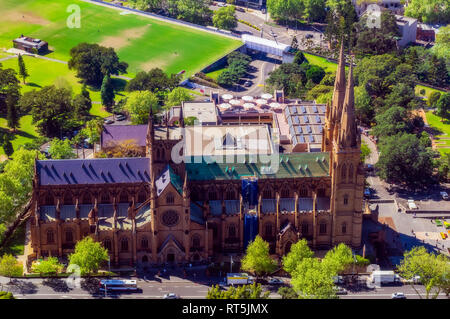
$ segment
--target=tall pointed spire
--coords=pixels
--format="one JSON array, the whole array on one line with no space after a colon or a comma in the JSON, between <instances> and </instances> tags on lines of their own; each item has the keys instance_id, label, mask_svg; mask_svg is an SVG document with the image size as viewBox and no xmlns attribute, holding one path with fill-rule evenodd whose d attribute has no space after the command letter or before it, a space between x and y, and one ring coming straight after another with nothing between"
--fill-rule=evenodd
<instances>
[{"instance_id":1,"label":"tall pointed spire","mask_svg":"<svg viewBox=\"0 0 450 319\"><path fill-rule=\"evenodd\" d=\"M341 120L341 124L339 136L339 141L341 146L345 148L351 147L352 148L357 146L357 141L358 135L355 115L354 96L353 64L351 61L350 65L348 77L348 84L346 89L345 98Z\"/></svg>"},{"instance_id":2,"label":"tall pointed spire","mask_svg":"<svg viewBox=\"0 0 450 319\"><path fill-rule=\"evenodd\" d=\"M339 58L339 62L336 74L333 96L332 101L332 122L338 122L340 119L345 96L345 63L344 46L344 42L342 37Z\"/></svg>"},{"instance_id":3,"label":"tall pointed spire","mask_svg":"<svg viewBox=\"0 0 450 319\"><path fill-rule=\"evenodd\" d=\"M151 107L150 109L148 122L147 137L147 145L150 149L150 147L153 143L154 136L154 132L153 115L153 111Z\"/></svg>"}]
</instances>

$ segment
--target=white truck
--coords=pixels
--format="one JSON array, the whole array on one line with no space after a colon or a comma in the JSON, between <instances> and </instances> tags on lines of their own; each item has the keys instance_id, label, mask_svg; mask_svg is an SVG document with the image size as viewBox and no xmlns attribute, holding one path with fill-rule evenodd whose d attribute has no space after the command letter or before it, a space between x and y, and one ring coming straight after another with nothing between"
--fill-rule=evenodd
<instances>
[{"instance_id":1,"label":"white truck","mask_svg":"<svg viewBox=\"0 0 450 319\"><path fill-rule=\"evenodd\" d=\"M370 282L376 285L380 286L383 284L392 284L396 283L400 281L400 276L394 273L394 271L390 271L376 270L375 272L374 270L370 276Z\"/></svg>"},{"instance_id":2,"label":"white truck","mask_svg":"<svg viewBox=\"0 0 450 319\"><path fill-rule=\"evenodd\" d=\"M248 275L249 274L243 273L228 273L226 277L226 285L242 285L253 284L253 278Z\"/></svg>"}]
</instances>

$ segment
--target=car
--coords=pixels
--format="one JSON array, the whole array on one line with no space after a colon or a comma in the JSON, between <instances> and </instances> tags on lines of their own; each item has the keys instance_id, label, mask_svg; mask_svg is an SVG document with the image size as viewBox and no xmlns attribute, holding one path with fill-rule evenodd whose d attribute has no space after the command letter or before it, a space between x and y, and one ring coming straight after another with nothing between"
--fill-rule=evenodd
<instances>
[{"instance_id":1,"label":"car","mask_svg":"<svg viewBox=\"0 0 450 319\"><path fill-rule=\"evenodd\" d=\"M277 278L271 278L268 282L269 285L280 285L284 284L284 281L281 280Z\"/></svg>"},{"instance_id":2,"label":"car","mask_svg":"<svg viewBox=\"0 0 450 319\"><path fill-rule=\"evenodd\" d=\"M180 299L182 298L178 295L174 293L168 293L164 295L163 298L164 299Z\"/></svg>"},{"instance_id":3,"label":"car","mask_svg":"<svg viewBox=\"0 0 450 319\"><path fill-rule=\"evenodd\" d=\"M126 116L121 114L116 117L117 121L121 121L126 120Z\"/></svg>"},{"instance_id":4,"label":"car","mask_svg":"<svg viewBox=\"0 0 450 319\"><path fill-rule=\"evenodd\" d=\"M253 82L252 84L252 81L245 81L244 86L244 87L248 87L252 86Z\"/></svg>"},{"instance_id":5,"label":"car","mask_svg":"<svg viewBox=\"0 0 450 319\"><path fill-rule=\"evenodd\" d=\"M348 293L348 292L345 288L341 287L336 287L335 289L336 295L347 295Z\"/></svg>"},{"instance_id":6,"label":"car","mask_svg":"<svg viewBox=\"0 0 450 319\"><path fill-rule=\"evenodd\" d=\"M244 9L240 7L236 7L235 10L241 12L245 12L245 9Z\"/></svg>"},{"instance_id":7,"label":"car","mask_svg":"<svg viewBox=\"0 0 450 319\"><path fill-rule=\"evenodd\" d=\"M403 292L396 292L392 294L391 299L406 299L406 297Z\"/></svg>"},{"instance_id":8,"label":"car","mask_svg":"<svg viewBox=\"0 0 450 319\"><path fill-rule=\"evenodd\" d=\"M368 188L367 187L364 191L364 196L368 198L371 196L371 190Z\"/></svg>"},{"instance_id":9,"label":"car","mask_svg":"<svg viewBox=\"0 0 450 319\"><path fill-rule=\"evenodd\" d=\"M306 34L305 38L308 39L310 39L314 37L313 34L309 34L311 33L307 34Z\"/></svg>"},{"instance_id":10,"label":"car","mask_svg":"<svg viewBox=\"0 0 450 319\"><path fill-rule=\"evenodd\" d=\"M218 3L217 6L220 7L225 7L228 5L225 3Z\"/></svg>"},{"instance_id":11,"label":"car","mask_svg":"<svg viewBox=\"0 0 450 319\"><path fill-rule=\"evenodd\" d=\"M449 197L447 192L443 191L444 192L440 192L440 194L443 200L448 200Z\"/></svg>"},{"instance_id":12,"label":"car","mask_svg":"<svg viewBox=\"0 0 450 319\"><path fill-rule=\"evenodd\" d=\"M108 125L114 123L114 120L109 119L105 119L104 121L105 122L103 123Z\"/></svg>"},{"instance_id":13,"label":"car","mask_svg":"<svg viewBox=\"0 0 450 319\"><path fill-rule=\"evenodd\" d=\"M436 219L435 222L437 226L442 226L443 225L441 221L438 219Z\"/></svg>"}]
</instances>

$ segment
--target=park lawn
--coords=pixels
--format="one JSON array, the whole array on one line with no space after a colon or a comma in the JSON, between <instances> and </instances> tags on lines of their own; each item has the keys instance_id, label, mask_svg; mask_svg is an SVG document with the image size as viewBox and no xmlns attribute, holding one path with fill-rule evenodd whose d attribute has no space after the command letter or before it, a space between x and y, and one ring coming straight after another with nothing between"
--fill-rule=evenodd
<instances>
[{"instance_id":1,"label":"park lawn","mask_svg":"<svg viewBox=\"0 0 450 319\"><path fill-rule=\"evenodd\" d=\"M32 115L26 115L21 117L19 122L20 126L15 134L13 134L13 138L11 142L15 151L19 146L31 141L36 138L39 137L39 133L38 133L34 124L32 124ZM0 128L8 129L7 122L5 117L0 117ZM3 148L0 148L0 155L4 154Z\"/></svg>"},{"instance_id":2,"label":"park lawn","mask_svg":"<svg viewBox=\"0 0 450 319\"><path fill-rule=\"evenodd\" d=\"M443 122L441 122L441 118L436 115L431 112L433 111L427 111L426 114L427 121L430 126L431 127L437 130L441 133L434 136L437 144L437 148L441 155L445 154L450 152L450 121L446 120ZM443 148L447 146L449 148Z\"/></svg>"},{"instance_id":3,"label":"park lawn","mask_svg":"<svg viewBox=\"0 0 450 319\"><path fill-rule=\"evenodd\" d=\"M326 58L321 57L310 54L303 52L306 58L310 64L311 64L317 65L321 67L326 71L324 72L330 72L334 74L336 72L338 64L333 62L328 61Z\"/></svg>"},{"instance_id":4,"label":"park lawn","mask_svg":"<svg viewBox=\"0 0 450 319\"><path fill-rule=\"evenodd\" d=\"M213 62L242 45L240 41L195 29L133 14L121 15L121 11L76 0L24 0L19 3L14 0L0 0L0 9L3 17L0 23L0 47L8 48L12 47L12 40L22 34L48 41L51 52L48 57L68 61L70 57L69 52L71 48L82 42L96 43L115 49L121 59L129 64L128 72L131 75L143 70L159 67L169 73L177 73L184 69L186 78L199 71ZM81 11L81 28L69 28L67 22L69 14L66 10L69 5L78 5Z\"/></svg>"},{"instance_id":5,"label":"park lawn","mask_svg":"<svg viewBox=\"0 0 450 319\"><path fill-rule=\"evenodd\" d=\"M424 89L425 91L425 100L427 100L432 92L436 92L445 93L445 91L441 90L433 89L435 88L428 87L421 85L416 85L415 90L415 94L418 96L423 96L420 94L420 90Z\"/></svg>"},{"instance_id":6,"label":"park lawn","mask_svg":"<svg viewBox=\"0 0 450 319\"><path fill-rule=\"evenodd\" d=\"M24 254L25 243L26 231L26 227L25 223L23 224L17 228L12 236L8 241L5 246L0 249L0 257L4 254L11 254L15 256L19 256Z\"/></svg>"},{"instance_id":7,"label":"park lawn","mask_svg":"<svg viewBox=\"0 0 450 319\"><path fill-rule=\"evenodd\" d=\"M223 69L219 69L208 73L205 73L205 75L217 81L218 78L221 73L225 70L227 69L225 68L221 68Z\"/></svg>"},{"instance_id":8,"label":"park lawn","mask_svg":"<svg viewBox=\"0 0 450 319\"><path fill-rule=\"evenodd\" d=\"M105 108L100 104L93 103L90 112L91 115L100 117L105 118L111 116L112 114L105 110Z\"/></svg>"}]
</instances>

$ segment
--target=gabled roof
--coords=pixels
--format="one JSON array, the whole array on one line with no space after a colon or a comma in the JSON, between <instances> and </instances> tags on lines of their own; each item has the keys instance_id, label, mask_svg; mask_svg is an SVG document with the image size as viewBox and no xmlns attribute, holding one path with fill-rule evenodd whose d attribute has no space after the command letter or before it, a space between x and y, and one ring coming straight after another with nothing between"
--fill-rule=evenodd
<instances>
[{"instance_id":1,"label":"gabled roof","mask_svg":"<svg viewBox=\"0 0 450 319\"><path fill-rule=\"evenodd\" d=\"M182 246L176 238L171 234L170 233L161 245L158 250L158 253L162 251L169 243L171 240L175 245L180 251L185 252L184 246Z\"/></svg>"},{"instance_id":2,"label":"gabled roof","mask_svg":"<svg viewBox=\"0 0 450 319\"><path fill-rule=\"evenodd\" d=\"M194 162L198 159L191 159L186 164L186 170L188 174L188 178L193 181L200 180L238 180L242 177L247 176L255 176L261 179L270 178L295 178L322 177L329 176L329 152L314 152L312 153L301 153L279 154L279 157L274 156L277 161L272 167L279 167L276 171L270 169L270 163L262 163L259 156L251 162L248 156L239 162L235 159L234 163L208 163L203 159L198 160L199 164Z\"/></svg>"},{"instance_id":3,"label":"gabled roof","mask_svg":"<svg viewBox=\"0 0 450 319\"><path fill-rule=\"evenodd\" d=\"M36 167L40 185L60 185L99 184L122 183L137 183L150 182L149 165L149 158L106 158L104 159L81 159L59 160L37 160Z\"/></svg>"},{"instance_id":4,"label":"gabled roof","mask_svg":"<svg viewBox=\"0 0 450 319\"><path fill-rule=\"evenodd\" d=\"M182 194L183 186L181 179L178 175L174 173L170 165L167 165L163 172L161 174L157 179L155 182L155 184L157 192L157 196L159 196L169 184L170 183L172 184L179 194Z\"/></svg>"}]
</instances>

